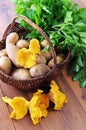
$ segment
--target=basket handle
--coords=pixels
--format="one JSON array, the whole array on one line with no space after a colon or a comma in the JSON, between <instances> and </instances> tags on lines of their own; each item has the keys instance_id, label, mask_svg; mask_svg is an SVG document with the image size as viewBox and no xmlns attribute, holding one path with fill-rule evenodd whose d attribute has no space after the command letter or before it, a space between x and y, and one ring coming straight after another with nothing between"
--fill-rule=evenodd
<instances>
[{"instance_id":1,"label":"basket handle","mask_svg":"<svg viewBox=\"0 0 86 130\"><path fill-rule=\"evenodd\" d=\"M56 58L56 53L52 44L49 38L45 32L37 25L28 18L24 16L20 15L18 16L16 16L13 20L11 24L11 28L13 25L14 27L15 21L17 18L21 18L27 22L28 24L34 28L39 32L40 32L40 33L47 41L50 47L52 54L52 56L54 60L54 64L56 64L57 63Z\"/></svg>"}]
</instances>

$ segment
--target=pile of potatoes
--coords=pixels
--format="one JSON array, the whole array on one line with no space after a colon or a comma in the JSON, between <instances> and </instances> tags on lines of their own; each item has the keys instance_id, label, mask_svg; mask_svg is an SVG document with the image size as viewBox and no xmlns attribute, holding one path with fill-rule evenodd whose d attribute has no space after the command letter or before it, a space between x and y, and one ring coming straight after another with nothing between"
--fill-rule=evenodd
<instances>
[{"instance_id":1,"label":"pile of potatoes","mask_svg":"<svg viewBox=\"0 0 86 130\"><path fill-rule=\"evenodd\" d=\"M26 40L22 38L21 40L16 32L13 32L9 34L6 39L6 48L0 51L0 70L1 70L6 74L11 76L18 80L26 80L37 77L44 75L51 70L54 64L52 56L51 51L43 51L43 50L47 44L47 41L45 40L41 42L40 41L41 53L42 54L36 55L37 62L36 60L36 65L35 65L32 67L28 69L18 65L16 62L16 58L18 51L22 48L27 48L28 50L29 46L29 41ZM57 58L57 62L60 63L63 61L63 55L58 55Z\"/></svg>"}]
</instances>

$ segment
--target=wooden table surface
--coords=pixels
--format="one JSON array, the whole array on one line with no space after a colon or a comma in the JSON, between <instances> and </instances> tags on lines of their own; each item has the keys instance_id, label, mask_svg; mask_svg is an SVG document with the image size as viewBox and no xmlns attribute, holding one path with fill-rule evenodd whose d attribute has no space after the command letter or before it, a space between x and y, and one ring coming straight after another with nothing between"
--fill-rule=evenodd
<instances>
[{"instance_id":1,"label":"wooden table surface","mask_svg":"<svg viewBox=\"0 0 86 130\"><path fill-rule=\"evenodd\" d=\"M78 82L73 82L70 75L68 73L66 67L65 67L61 74L57 79L58 82L62 90L67 96L68 102L63 108L61 111L57 111L49 110L49 113L47 117L43 119L42 120L39 124L35 126L33 124L28 114L24 119L17 121L13 120L9 118L9 114L10 114L12 110L8 105L3 102L1 98L6 95L7 96L12 98L15 96L22 96L26 98L29 98L31 92L23 92L19 90L0 81L0 130L86 130L86 89L82 88L80 88ZM11 21L15 14L14 13L14 7L13 3L9 0L0 0L0 40L1 38L3 33L6 28ZM80 7L86 7L86 1L84 0L72 0L80 5L78 6Z\"/></svg>"}]
</instances>

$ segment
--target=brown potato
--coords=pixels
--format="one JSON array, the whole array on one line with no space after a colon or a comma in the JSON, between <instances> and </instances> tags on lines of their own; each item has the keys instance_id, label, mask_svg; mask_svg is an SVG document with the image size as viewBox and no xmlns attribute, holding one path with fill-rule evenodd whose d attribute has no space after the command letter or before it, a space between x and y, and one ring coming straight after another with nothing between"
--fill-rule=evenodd
<instances>
[{"instance_id":1,"label":"brown potato","mask_svg":"<svg viewBox=\"0 0 86 130\"><path fill-rule=\"evenodd\" d=\"M40 44L43 49L44 47L45 49L46 45L48 45L48 44L47 40L43 40Z\"/></svg>"},{"instance_id":2,"label":"brown potato","mask_svg":"<svg viewBox=\"0 0 86 130\"><path fill-rule=\"evenodd\" d=\"M13 44L9 43L6 43L6 49L8 57L10 58L14 65L19 67L19 66L16 62L17 52L18 54L19 48Z\"/></svg>"},{"instance_id":3,"label":"brown potato","mask_svg":"<svg viewBox=\"0 0 86 130\"><path fill-rule=\"evenodd\" d=\"M7 55L6 49L2 49L1 51L0 49L0 57L4 56L8 56Z\"/></svg>"},{"instance_id":4,"label":"brown potato","mask_svg":"<svg viewBox=\"0 0 86 130\"><path fill-rule=\"evenodd\" d=\"M10 59L8 59L10 58L6 56L2 56L0 59L0 71L1 69L4 73L9 74L10 74L12 67L12 63Z\"/></svg>"},{"instance_id":5,"label":"brown potato","mask_svg":"<svg viewBox=\"0 0 86 130\"><path fill-rule=\"evenodd\" d=\"M54 59L52 59L48 62L48 65L51 69L54 65ZM58 64L62 62L63 60L64 59L60 56L58 56L56 57L57 61Z\"/></svg>"},{"instance_id":6,"label":"brown potato","mask_svg":"<svg viewBox=\"0 0 86 130\"><path fill-rule=\"evenodd\" d=\"M29 48L29 42L23 39L21 39L17 41L16 46L20 48Z\"/></svg>"},{"instance_id":7,"label":"brown potato","mask_svg":"<svg viewBox=\"0 0 86 130\"><path fill-rule=\"evenodd\" d=\"M46 64L46 58L40 54L41 55L36 55L36 59L37 59L36 63L39 64Z\"/></svg>"},{"instance_id":8,"label":"brown potato","mask_svg":"<svg viewBox=\"0 0 86 130\"><path fill-rule=\"evenodd\" d=\"M13 32L9 34L6 39L6 43L16 44L17 40L18 42L19 37L17 33L15 32Z\"/></svg>"},{"instance_id":9,"label":"brown potato","mask_svg":"<svg viewBox=\"0 0 86 130\"><path fill-rule=\"evenodd\" d=\"M44 56L48 62L51 58L52 56L52 55L51 51L46 51L48 50L44 51L41 52L42 56Z\"/></svg>"},{"instance_id":10,"label":"brown potato","mask_svg":"<svg viewBox=\"0 0 86 130\"><path fill-rule=\"evenodd\" d=\"M47 65L43 64L38 64L36 65L30 69L30 75L33 77L37 77L45 75L46 73L50 71L50 69Z\"/></svg>"},{"instance_id":11,"label":"brown potato","mask_svg":"<svg viewBox=\"0 0 86 130\"><path fill-rule=\"evenodd\" d=\"M19 68L19 69L14 70L12 74L10 75L13 77L18 80L26 80L31 79L31 74L30 76L29 70L23 68Z\"/></svg>"}]
</instances>

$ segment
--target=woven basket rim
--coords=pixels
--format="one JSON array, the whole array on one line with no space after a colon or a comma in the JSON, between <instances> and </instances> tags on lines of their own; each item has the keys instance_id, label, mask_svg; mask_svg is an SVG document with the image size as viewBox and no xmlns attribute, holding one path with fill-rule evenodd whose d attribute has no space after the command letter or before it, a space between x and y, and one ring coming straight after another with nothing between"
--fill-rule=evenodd
<instances>
[{"instance_id":1,"label":"woven basket rim","mask_svg":"<svg viewBox=\"0 0 86 130\"><path fill-rule=\"evenodd\" d=\"M59 69L63 67L63 64L56 64L58 65L54 65L54 66L50 71L45 74L47 75L43 75L38 77L34 77L30 79L26 80L20 80L16 79L13 77L5 73L1 70L0 69L0 74L3 75L8 78L12 79L16 81L20 81L23 82L28 81L26 82L32 81L43 78L44 78L48 77L46 76L50 74L48 73L52 73L53 70L58 66Z\"/></svg>"},{"instance_id":2,"label":"woven basket rim","mask_svg":"<svg viewBox=\"0 0 86 130\"><path fill-rule=\"evenodd\" d=\"M50 40L43 30L34 23L29 19L29 21L30 25L36 27L34 28L38 29L39 33L41 30L41 34L45 37L43 38L47 39L48 42L52 51L54 51L52 53L53 55L52 56L54 59L54 65L52 69L47 73L46 74L39 77L32 78L27 80L18 80L14 78L10 75L5 74L4 72L0 70L0 79L1 79L5 82L4 78L5 79L6 77L7 81L9 79L8 85L9 83L10 85L9 81L10 83L12 79L14 83L15 80L15 82L18 81L22 83L27 82L29 83L30 82L36 81L36 79L38 83L38 80L43 79L47 80L45 79L52 76L51 75L53 72L54 71L58 68L60 71L66 63L67 63L70 56L70 52L68 50L68 53L66 57L62 63L58 64L56 62L56 54L55 49L52 44ZM27 22L27 18L23 16L18 16L14 18L12 22L12 23L9 24L4 33L1 42L0 40L1 45L0 43L0 49L1 51L3 47L4 50L3 44L5 47L4 43L5 44L6 37L12 30L13 28L14 30L15 24L19 24L16 22L16 19L22 17L20 18L26 19ZM11 30L11 31L8 30L12 29ZM21 90L23 88L22 86ZM25 88L26 90L28 89L26 88Z\"/></svg>"}]
</instances>

